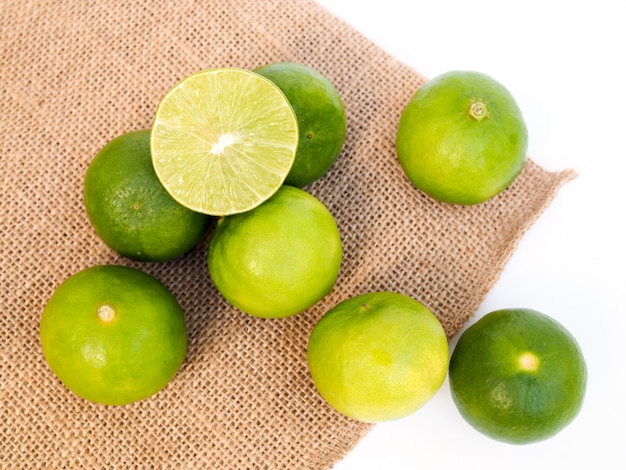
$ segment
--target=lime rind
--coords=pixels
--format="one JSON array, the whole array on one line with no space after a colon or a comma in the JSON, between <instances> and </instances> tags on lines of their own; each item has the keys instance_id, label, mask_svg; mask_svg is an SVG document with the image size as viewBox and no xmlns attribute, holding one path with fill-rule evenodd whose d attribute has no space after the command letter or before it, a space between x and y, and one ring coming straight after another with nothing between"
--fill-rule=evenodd
<instances>
[{"instance_id":1,"label":"lime rind","mask_svg":"<svg viewBox=\"0 0 626 470\"><path fill-rule=\"evenodd\" d=\"M152 131L151 149L156 175L173 198L190 209L211 215L221 216L244 212L257 206L269 198L281 187L293 164L299 139L299 131L296 116L289 102L281 90L268 79L248 70L231 68L201 71L186 78L172 89L162 100L157 110Z\"/></svg>"}]
</instances>

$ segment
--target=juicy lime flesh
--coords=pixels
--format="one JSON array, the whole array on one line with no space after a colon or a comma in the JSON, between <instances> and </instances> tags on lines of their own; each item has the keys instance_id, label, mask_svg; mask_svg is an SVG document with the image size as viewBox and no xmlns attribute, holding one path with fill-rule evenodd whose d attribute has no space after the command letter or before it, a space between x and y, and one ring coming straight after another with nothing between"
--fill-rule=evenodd
<instances>
[{"instance_id":1,"label":"juicy lime flesh","mask_svg":"<svg viewBox=\"0 0 626 470\"><path fill-rule=\"evenodd\" d=\"M341 266L342 246L338 228L330 212L320 201L310 194L295 187L283 186L271 199L251 211L226 217L220 220L209 242L208 257L208 268L214 284L224 297L237 308L253 316L268 318L278 318L294 315L312 306L332 290Z\"/></svg>"},{"instance_id":2,"label":"juicy lime flesh","mask_svg":"<svg viewBox=\"0 0 626 470\"><path fill-rule=\"evenodd\" d=\"M272 80L283 91L291 104L298 120L299 130L299 142L294 163L285 181L286 184L298 187L303 187L315 181L327 173L339 157L345 140L347 129L347 121L344 105L335 87L325 76L308 66L292 62L279 62L266 65L254 71Z\"/></svg>"},{"instance_id":3,"label":"juicy lime flesh","mask_svg":"<svg viewBox=\"0 0 626 470\"><path fill-rule=\"evenodd\" d=\"M167 261L182 255L197 245L207 232L211 219L207 216L184 207L172 198L162 186L153 169L150 150L150 130L140 130L123 134L110 141L94 158L87 169L84 184L84 199L86 212L95 231L105 244L123 256L140 261Z\"/></svg>"},{"instance_id":4,"label":"juicy lime flesh","mask_svg":"<svg viewBox=\"0 0 626 470\"><path fill-rule=\"evenodd\" d=\"M586 364L577 342L565 328L550 317L530 309L507 309L490 313L471 326L462 334L452 355L449 368L452 396L463 417L476 429L494 439L515 444L524 444L544 440L556 434L571 422L578 414L583 402L587 379Z\"/></svg>"},{"instance_id":5,"label":"juicy lime flesh","mask_svg":"<svg viewBox=\"0 0 626 470\"><path fill-rule=\"evenodd\" d=\"M475 72L462 72L456 71L441 75L426 83L414 94L402 113L396 138L398 158L408 178L415 186L439 201L467 205L481 203L506 189L520 173L525 163L528 140L527 130L521 111L510 92L498 82L486 75Z\"/></svg>"},{"instance_id":6,"label":"juicy lime flesh","mask_svg":"<svg viewBox=\"0 0 626 470\"><path fill-rule=\"evenodd\" d=\"M67 388L83 399L108 405L123 405L147 398L162 390L178 371L186 355L187 338L184 314L178 302L160 281L136 269L119 266L96 266L84 270L70 277L57 288L46 305L41 319L40 336L44 356L51 369Z\"/></svg>"},{"instance_id":7,"label":"juicy lime flesh","mask_svg":"<svg viewBox=\"0 0 626 470\"><path fill-rule=\"evenodd\" d=\"M199 72L186 78L167 93L159 105L154 119L151 143L153 163L157 176L172 197L190 209L207 214L220 216L243 212L257 206L271 196L283 183L293 164L299 137L297 120L294 111L282 91L269 80L253 72L240 69L226 68Z\"/></svg>"},{"instance_id":8,"label":"juicy lime flesh","mask_svg":"<svg viewBox=\"0 0 626 470\"><path fill-rule=\"evenodd\" d=\"M309 341L307 353L308 363L313 381L320 394L334 409L351 418L366 422L379 422L402 418L415 412L427 403L441 386L446 376L448 364L448 344L444 330L437 318L422 304L405 295L387 292L375 292L354 297L340 303L324 315L314 328Z\"/></svg>"}]
</instances>

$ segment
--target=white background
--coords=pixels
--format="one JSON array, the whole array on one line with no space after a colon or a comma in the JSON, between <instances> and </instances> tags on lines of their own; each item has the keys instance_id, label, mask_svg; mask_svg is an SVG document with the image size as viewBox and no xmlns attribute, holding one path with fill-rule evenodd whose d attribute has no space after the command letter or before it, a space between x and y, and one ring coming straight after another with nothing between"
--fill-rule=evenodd
<instances>
[{"instance_id":1,"label":"white background","mask_svg":"<svg viewBox=\"0 0 626 470\"><path fill-rule=\"evenodd\" d=\"M462 420L451 398L447 379L435 397L413 416L378 425L336 466L335 470L372 469L398 470L411 469L575 469L626 468L626 370L624 280L626 231L623 181L626 176L626 2L619 0L464 1L460 0L318 0L325 7L400 60L429 78L453 69L477 70L489 74L512 91L525 117L529 132L529 157L548 170L574 169L579 176L563 187L552 204L525 235L495 286L468 325L492 310L510 307L528 307L544 312L561 322L578 340L590 369L586 400L576 420L555 437L539 443L517 446L496 442L478 433ZM453 350L458 335L450 342Z\"/></svg>"}]
</instances>

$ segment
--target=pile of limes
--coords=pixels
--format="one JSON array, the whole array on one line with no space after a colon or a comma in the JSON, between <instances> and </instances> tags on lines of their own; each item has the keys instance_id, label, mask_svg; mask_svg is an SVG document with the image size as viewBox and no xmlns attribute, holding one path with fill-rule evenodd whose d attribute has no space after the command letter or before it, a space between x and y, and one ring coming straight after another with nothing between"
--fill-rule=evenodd
<instances>
[{"instance_id":1,"label":"pile of limes","mask_svg":"<svg viewBox=\"0 0 626 470\"><path fill-rule=\"evenodd\" d=\"M337 282L343 254L340 231L329 209L303 188L326 174L341 154L347 130L346 111L337 91L327 78L309 66L282 61L255 69L218 68L192 74L173 87L158 104L152 128L119 135L96 154L85 175L84 200L89 221L104 243L123 256L140 261L163 262L182 256L210 235L207 251L208 272L217 290L236 308L257 318L283 318L304 312L327 295ZM372 292L345 299L327 312L312 329L306 353L311 379L322 398L337 411L356 420L375 422L401 418L418 411L439 390L449 372L452 395L462 415L481 432L506 442L525 443L552 437L578 414L587 384L585 362L576 341L559 323L535 311L522 309L493 312L462 334L450 360L447 337L440 322L427 306L399 292ZM174 296L156 279L134 268L98 265L75 274L59 286L45 308L40 325L43 353L53 372L77 395L99 403L118 405L144 399L163 389L184 361L187 344L184 314ZM399 162L414 185L442 203L479 204L508 188L524 167L528 131L512 95L491 77L473 72L450 72L430 81L416 92L401 115L396 140Z\"/></svg>"},{"instance_id":2,"label":"pile of limes","mask_svg":"<svg viewBox=\"0 0 626 470\"><path fill-rule=\"evenodd\" d=\"M112 139L91 161L84 180L84 201L87 215L98 237L120 255L137 261L165 262L184 255L199 244L213 227L208 247L208 271L216 287L232 305L255 317L279 318L298 314L315 304L333 289L342 262L342 242L337 223L323 203L302 188L323 176L339 157L347 131L346 111L338 93L327 77L307 66L287 61L263 66L254 71L237 68L209 69L186 77L166 94L157 107L152 128L129 132ZM187 345L184 315L172 295L160 281L136 269L118 266L96 266L77 273L59 286L44 309L40 330L43 353L52 370L70 390L82 397L104 404L125 404L148 397L163 388L182 364Z\"/></svg>"}]
</instances>

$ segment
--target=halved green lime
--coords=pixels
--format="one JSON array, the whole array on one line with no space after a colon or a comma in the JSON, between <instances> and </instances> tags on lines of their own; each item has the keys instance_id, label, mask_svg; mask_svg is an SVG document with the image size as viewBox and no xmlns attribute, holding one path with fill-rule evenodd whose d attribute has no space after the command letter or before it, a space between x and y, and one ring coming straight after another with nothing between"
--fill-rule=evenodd
<instances>
[{"instance_id":1,"label":"halved green lime","mask_svg":"<svg viewBox=\"0 0 626 470\"><path fill-rule=\"evenodd\" d=\"M198 72L184 79L168 92L159 104L154 120L151 139L152 158L156 174L167 191L181 204L193 210L207 214L221 216L244 212L257 206L274 194L282 185L293 164L299 140L297 118L289 102L281 90L269 80L251 71L235 68L220 68Z\"/></svg>"}]
</instances>

